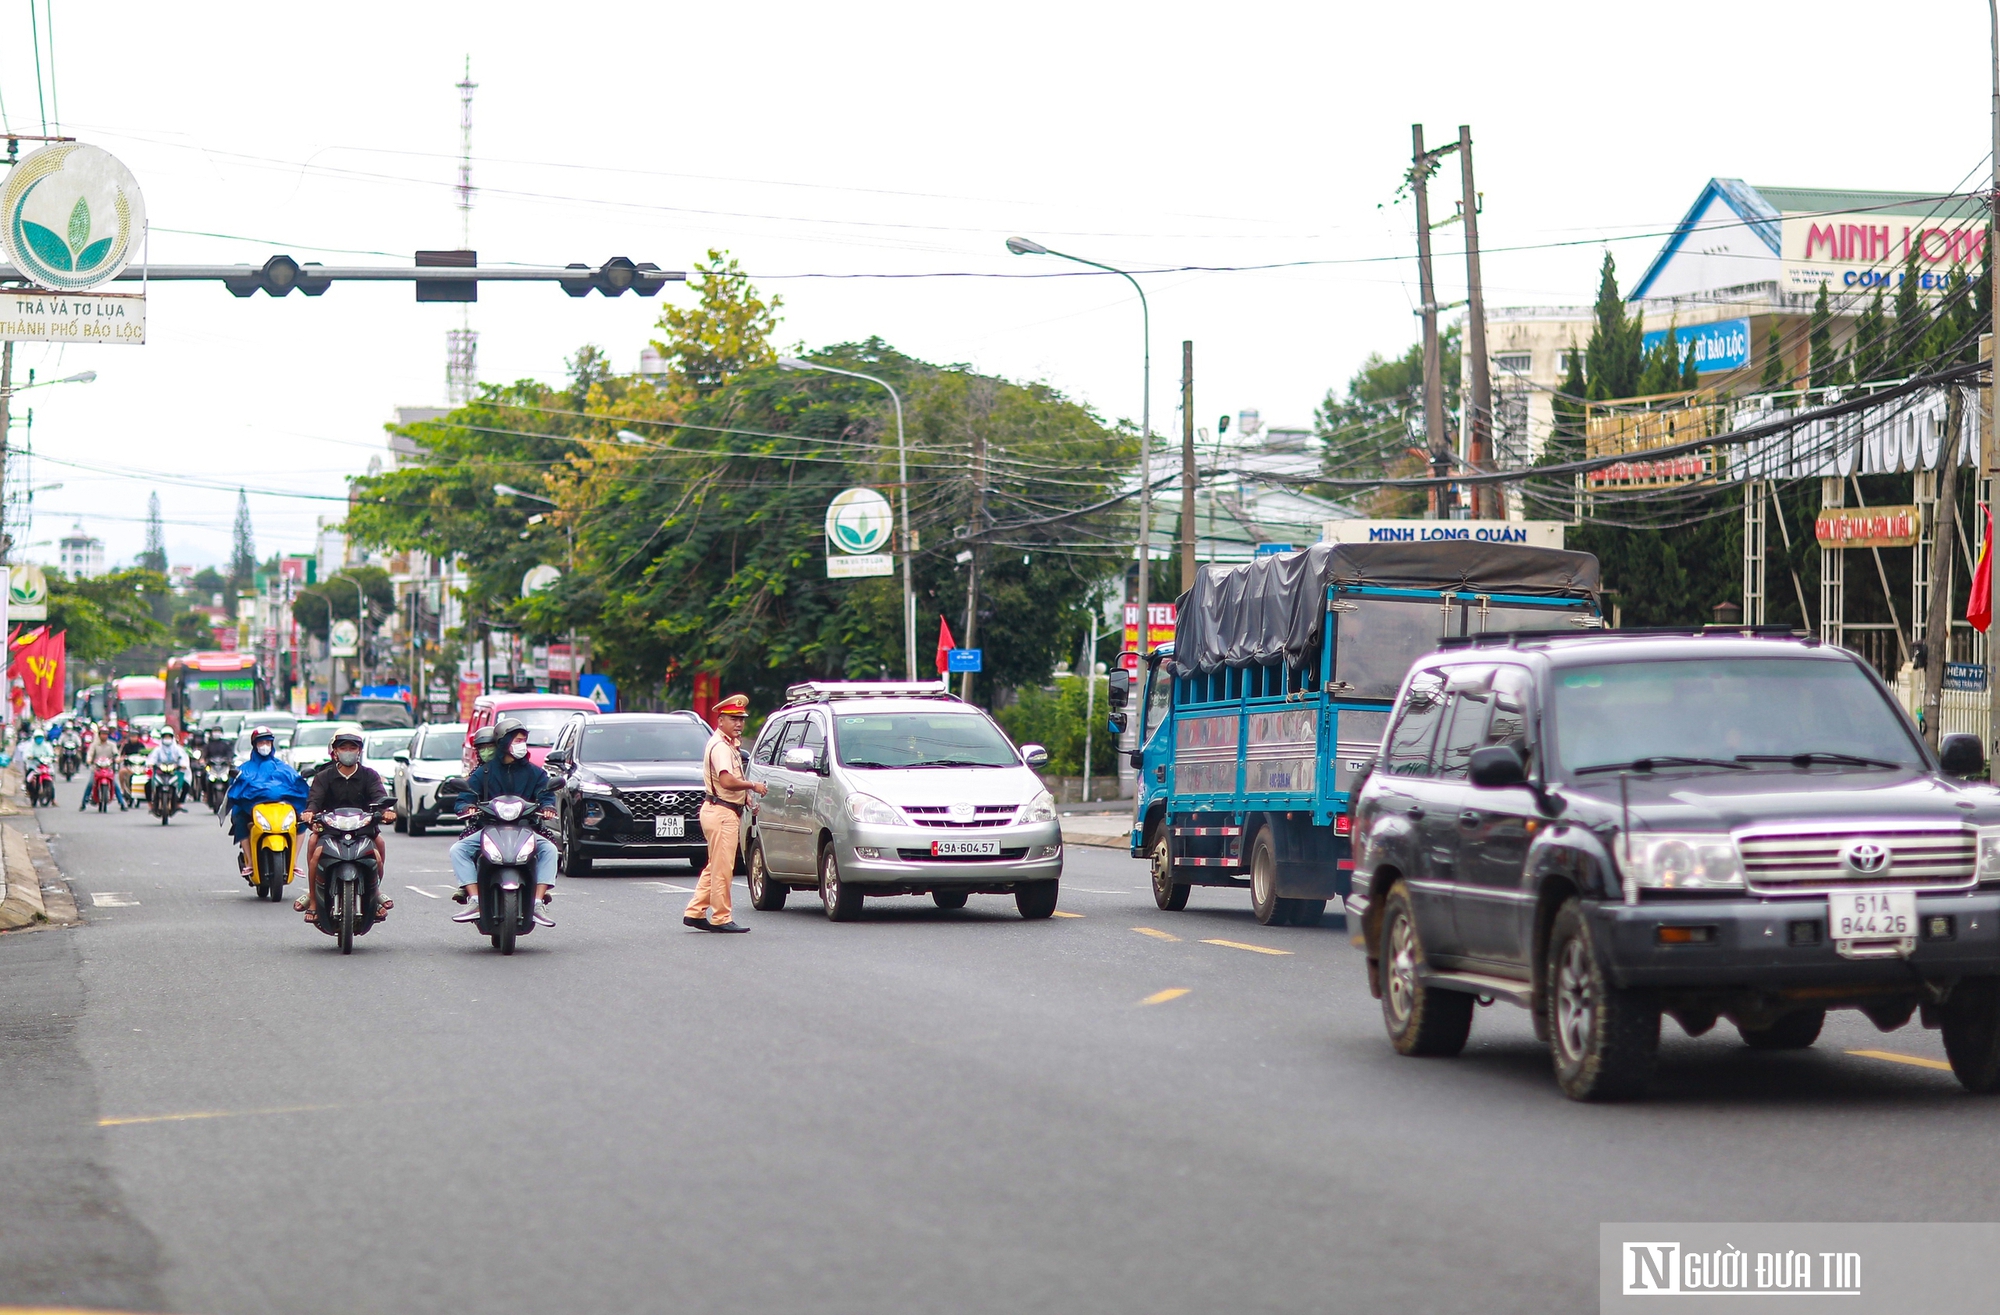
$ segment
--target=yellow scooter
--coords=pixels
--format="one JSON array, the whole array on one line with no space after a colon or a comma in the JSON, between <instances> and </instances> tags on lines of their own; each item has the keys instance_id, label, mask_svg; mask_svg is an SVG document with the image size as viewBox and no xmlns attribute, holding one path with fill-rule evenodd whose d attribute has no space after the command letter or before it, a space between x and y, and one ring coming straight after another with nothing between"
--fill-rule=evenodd
<instances>
[{"instance_id":1,"label":"yellow scooter","mask_svg":"<svg viewBox=\"0 0 2000 1315\"><path fill-rule=\"evenodd\" d=\"M294 866L297 852L298 823L295 808L286 802L255 803L251 809L249 837L255 868L243 875L260 897L276 901L282 900Z\"/></svg>"}]
</instances>

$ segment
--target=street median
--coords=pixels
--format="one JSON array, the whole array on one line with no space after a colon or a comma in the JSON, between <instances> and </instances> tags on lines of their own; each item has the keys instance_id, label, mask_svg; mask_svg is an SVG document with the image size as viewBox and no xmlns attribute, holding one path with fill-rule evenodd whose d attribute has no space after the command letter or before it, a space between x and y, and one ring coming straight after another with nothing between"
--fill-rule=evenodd
<instances>
[{"instance_id":1,"label":"street median","mask_svg":"<svg viewBox=\"0 0 2000 1315\"><path fill-rule=\"evenodd\" d=\"M0 932L75 924L81 921L73 895L61 877L31 808L21 790L19 772L11 767L0 771L0 818L13 818L17 821L0 821Z\"/></svg>"}]
</instances>

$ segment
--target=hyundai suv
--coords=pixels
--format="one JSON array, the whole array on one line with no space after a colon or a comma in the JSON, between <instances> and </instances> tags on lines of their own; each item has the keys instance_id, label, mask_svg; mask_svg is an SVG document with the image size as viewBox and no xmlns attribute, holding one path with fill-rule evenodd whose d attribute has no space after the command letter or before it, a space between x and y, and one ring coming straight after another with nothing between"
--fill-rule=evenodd
<instances>
[{"instance_id":1,"label":"hyundai suv","mask_svg":"<svg viewBox=\"0 0 2000 1315\"><path fill-rule=\"evenodd\" d=\"M812 683L791 686L785 705L769 717L748 756L751 778L768 786L768 794L751 797L743 840L753 907L767 911L782 909L792 889L817 890L829 919L846 922L859 916L864 897L929 894L940 909L963 909L972 893L1012 894L1023 918L1047 918L1055 911L1063 862L1062 838L1053 800L1034 771L1048 761L1042 745L1015 746L985 712L948 695L940 684Z\"/></svg>"},{"instance_id":2,"label":"hyundai suv","mask_svg":"<svg viewBox=\"0 0 2000 1315\"><path fill-rule=\"evenodd\" d=\"M1503 1000L1530 1009L1563 1091L1576 1100L1627 1097L1642 1093L1653 1068L1663 1014L1697 1037L1726 1017L1749 1047L1778 1051L1812 1046L1830 1009L1858 1009L1886 1032L1916 1018L1941 1032L1954 1074L1971 1091L2000 1090L2000 791L1964 780L1983 770L1978 737L1950 735L1936 757L1870 667L1841 648L1735 629L1725 633L1484 636L1449 648L1412 668L1356 805L1349 925L1395 1049L1407 1055L1455 1055L1465 1044L1477 1001Z\"/></svg>"}]
</instances>

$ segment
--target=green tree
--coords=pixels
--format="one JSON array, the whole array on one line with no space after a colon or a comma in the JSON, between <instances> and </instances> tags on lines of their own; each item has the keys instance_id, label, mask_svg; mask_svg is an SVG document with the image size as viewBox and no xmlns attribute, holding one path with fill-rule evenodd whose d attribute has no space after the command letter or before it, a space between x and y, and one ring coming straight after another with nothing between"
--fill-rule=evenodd
<instances>
[{"instance_id":1,"label":"green tree","mask_svg":"<svg viewBox=\"0 0 2000 1315\"><path fill-rule=\"evenodd\" d=\"M293 616L303 631L317 638L326 638L334 619L356 619L361 601L365 598L374 616L386 616L395 613L396 603L393 584L387 572L375 566L356 566L343 569L317 584L303 588L293 598Z\"/></svg>"},{"instance_id":2,"label":"green tree","mask_svg":"<svg viewBox=\"0 0 2000 1315\"><path fill-rule=\"evenodd\" d=\"M1056 678L1053 691L1033 685L1020 690L1018 700L995 716L1016 744L1040 743L1049 751L1048 775L1081 777L1087 725L1088 692L1081 676L1067 675ZM1103 723L1107 711L1108 679L1098 676L1094 710L1097 721L1089 738L1093 776L1113 776L1117 769L1117 745Z\"/></svg>"},{"instance_id":3,"label":"green tree","mask_svg":"<svg viewBox=\"0 0 2000 1315\"><path fill-rule=\"evenodd\" d=\"M1759 387L1761 391L1782 391L1792 386L1778 322L1774 315L1770 324L1765 349L1765 359Z\"/></svg>"},{"instance_id":4,"label":"green tree","mask_svg":"<svg viewBox=\"0 0 2000 1315\"><path fill-rule=\"evenodd\" d=\"M138 566L164 576L169 568L164 542L164 533L159 496L156 491L149 494L146 527L146 546L137 559Z\"/></svg>"},{"instance_id":5,"label":"green tree","mask_svg":"<svg viewBox=\"0 0 2000 1315\"><path fill-rule=\"evenodd\" d=\"M1833 344L1828 284L1822 280L1809 321L1809 387L1817 389L1835 385L1837 360Z\"/></svg>"},{"instance_id":6,"label":"green tree","mask_svg":"<svg viewBox=\"0 0 2000 1315\"><path fill-rule=\"evenodd\" d=\"M777 324L782 298L761 299L733 257L711 248L705 262L697 265L687 284L700 298L692 309L667 305L656 326L667 336L651 345L669 362L668 379L672 385L698 395L718 389L743 370L775 359L768 341Z\"/></svg>"},{"instance_id":7,"label":"green tree","mask_svg":"<svg viewBox=\"0 0 2000 1315\"><path fill-rule=\"evenodd\" d=\"M1643 349L1643 315L1627 316L1624 302L1619 293L1614 258L1607 250L1601 266L1600 285L1594 309L1596 323L1585 350L1585 365L1588 376L1588 395L1591 400L1609 400L1640 395L1639 384L1645 365Z\"/></svg>"},{"instance_id":8,"label":"green tree","mask_svg":"<svg viewBox=\"0 0 2000 1315\"><path fill-rule=\"evenodd\" d=\"M1898 280L1894 300L1895 322L1884 364L1885 376L1894 378L1919 373L1926 360L1925 344L1931 327L1932 318L1921 288L1923 273L1916 250L1913 246Z\"/></svg>"},{"instance_id":9,"label":"green tree","mask_svg":"<svg viewBox=\"0 0 2000 1315\"><path fill-rule=\"evenodd\" d=\"M1853 381L1863 383L1884 379L1889 347L1889 328L1882 287L1878 284L1870 302L1857 319L1851 344Z\"/></svg>"},{"instance_id":10,"label":"green tree","mask_svg":"<svg viewBox=\"0 0 2000 1315\"><path fill-rule=\"evenodd\" d=\"M171 594L165 576L143 568L132 568L87 579L68 579L52 573L49 577L48 621L52 628L66 631L66 653L79 667L106 661L136 646L165 643L170 633L154 616L154 599Z\"/></svg>"},{"instance_id":11,"label":"green tree","mask_svg":"<svg viewBox=\"0 0 2000 1315\"><path fill-rule=\"evenodd\" d=\"M233 530L233 545L229 568L231 604L236 593L251 588L257 566L252 522L245 492L240 488Z\"/></svg>"},{"instance_id":12,"label":"green tree","mask_svg":"<svg viewBox=\"0 0 2000 1315\"><path fill-rule=\"evenodd\" d=\"M1372 352L1349 380L1344 395L1329 391L1315 413L1315 432L1322 445L1325 474L1333 478L1407 477L1428 473L1422 453L1426 443L1423 407L1423 348L1419 342L1393 360ZM1461 330L1455 324L1440 334L1440 358L1448 432L1460 410ZM1369 500L1368 511L1379 516L1417 515L1428 501L1422 491L1383 490Z\"/></svg>"}]
</instances>

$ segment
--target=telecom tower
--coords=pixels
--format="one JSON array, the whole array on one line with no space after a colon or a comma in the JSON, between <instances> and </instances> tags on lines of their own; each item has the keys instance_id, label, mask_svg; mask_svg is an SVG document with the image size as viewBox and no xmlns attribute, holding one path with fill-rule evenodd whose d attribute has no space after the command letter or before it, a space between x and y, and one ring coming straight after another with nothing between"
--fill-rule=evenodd
<instances>
[{"instance_id":1,"label":"telecom tower","mask_svg":"<svg viewBox=\"0 0 2000 1315\"><path fill-rule=\"evenodd\" d=\"M447 331L447 401L453 407L473 401L476 390L477 333L470 326L469 302L461 307L461 327ZM470 62L467 54L463 81L457 84L461 103L461 157L457 184L458 204L461 215L461 249L470 250L470 215L472 203L471 165L472 101L477 85L470 80Z\"/></svg>"}]
</instances>

